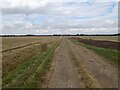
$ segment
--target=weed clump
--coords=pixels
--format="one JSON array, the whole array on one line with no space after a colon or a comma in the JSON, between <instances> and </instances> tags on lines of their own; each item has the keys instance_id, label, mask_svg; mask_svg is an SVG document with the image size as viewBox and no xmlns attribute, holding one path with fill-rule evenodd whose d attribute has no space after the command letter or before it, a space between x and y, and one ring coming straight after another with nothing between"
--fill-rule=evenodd
<instances>
[{"instance_id":1,"label":"weed clump","mask_svg":"<svg viewBox=\"0 0 120 90\"><path fill-rule=\"evenodd\" d=\"M48 44L44 43L42 44L41 45L41 51L46 51L47 49L47 45Z\"/></svg>"}]
</instances>

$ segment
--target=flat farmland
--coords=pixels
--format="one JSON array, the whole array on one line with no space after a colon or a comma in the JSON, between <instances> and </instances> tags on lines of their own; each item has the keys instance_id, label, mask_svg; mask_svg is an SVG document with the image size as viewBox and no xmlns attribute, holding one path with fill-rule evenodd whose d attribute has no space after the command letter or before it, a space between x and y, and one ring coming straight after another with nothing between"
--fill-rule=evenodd
<instances>
[{"instance_id":1,"label":"flat farmland","mask_svg":"<svg viewBox=\"0 0 120 90\"><path fill-rule=\"evenodd\" d=\"M87 39L100 40L115 41L117 41L118 43L119 39L117 38L120 38L120 36L80 36L80 38Z\"/></svg>"},{"instance_id":2,"label":"flat farmland","mask_svg":"<svg viewBox=\"0 0 120 90\"><path fill-rule=\"evenodd\" d=\"M81 36L76 37L60 36L51 36L49 37L3 37L2 40L3 41L2 45L3 49L2 54L2 84L3 88L117 88L118 86L118 53L120 53L116 47L116 40L115 42L107 39L103 40L96 39L91 41L91 39L81 38ZM112 47L109 46L110 43Z\"/></svg>"},{"instance_id":3,"label":"flat farmland","mask_svg":"<svg viewBox=\"0 0 120 90\"><path fill-rule=\"evenodd\" d=\"M2 49L3 47L2 54L2 60L3 70L2 68L3 72L2 71L3 75L3 76L7 74L11 71L15 69L17 66L18 65L21 63L23 63L27 60L31 58L32 56L36 55L36 54L41 52L45 50L42 49L49 47L47 46L50 45L55 42L58 41L59 41L59 37L53 38L55 37L3 37L2 40Z\"/></svg>"},{"instance_id":4,"label":"flat farmland","mask_svg":"<svg viewBox=\"0 0 120 90\"><path fill-rule=\"evenodd\" d=\"M31 44L33 44L39 42L41 43L44 42L54 41L56 38L52 37L2 37L2 47L3 51L9 49L13 49L19 47L25 46Z\"/></svg>"}]
</instances>

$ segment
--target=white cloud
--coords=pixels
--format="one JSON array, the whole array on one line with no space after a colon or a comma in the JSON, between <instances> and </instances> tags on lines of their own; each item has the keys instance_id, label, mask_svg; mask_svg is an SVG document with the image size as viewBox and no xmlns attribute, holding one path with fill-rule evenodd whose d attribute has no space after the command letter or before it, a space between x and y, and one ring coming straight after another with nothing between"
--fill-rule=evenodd
<instances>
[{"instance_id":1,"label":"white cloud","mask_svg":"<svg viewBox=\"0 0 120 90\"><path fill-rule=\"evenodd\" d=\"M30 0L28 3L28 0L11 0L13 1L8 0L4 0L3 3L3 27L4 25L3 33L18 33L25 34L29 33L34 34L41 33L45 34L45 33L49 34L58 33L116 33L116 29L118 24L117 16L118 12L118 8L117 3L113 2L95 2L95 0L93 0L93 2L86 3L85 0L84 1L83 3L83 0L80 0L80 2L60 2L54 1L56 2L50 2L47 0Z\"/></svg>"},{"instance_id":2,"label":"white cloud","mask_svg":"<svg viewBox=\"0 0 120 90\"><path fill-rule=\"evenodd\" d=\"M107 20L106 23L111 24L115 23L114 22L113 20Z\"/></svg>"}]
</instances>

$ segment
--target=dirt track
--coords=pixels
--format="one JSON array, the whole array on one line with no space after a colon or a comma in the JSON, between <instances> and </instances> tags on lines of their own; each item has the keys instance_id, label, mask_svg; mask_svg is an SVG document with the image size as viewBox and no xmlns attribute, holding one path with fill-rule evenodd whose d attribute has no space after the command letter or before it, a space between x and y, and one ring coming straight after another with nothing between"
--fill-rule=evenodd
<instances>
[{"instance_id":1,"label":"dirt track","mask_svg":"<svg viewBox=\"0 0 120 90\"><path fill-rule=\"evenodd\" d=\"M117 67L115 67L110 64L102 57L96 54L92 51L87 49L86 48L76 44L71 41L70 41L67 39L63 39L63 41L62 39L58 48L57 48L50 72L47 74L45 79L46 79L45 83L43 86L43 87L54 88L90 88L117 88L118 86L118 72Z\"/></svg>"}]
</instances>

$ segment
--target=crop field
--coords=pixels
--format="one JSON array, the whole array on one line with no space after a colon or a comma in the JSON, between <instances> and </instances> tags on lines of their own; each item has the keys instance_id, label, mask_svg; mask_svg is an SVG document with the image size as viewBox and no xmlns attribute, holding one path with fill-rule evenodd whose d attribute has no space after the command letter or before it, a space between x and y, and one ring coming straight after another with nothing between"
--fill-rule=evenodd
<instances>
[{"instance_id":1,"label":"crop field","mask_svg":"<svg viewBox=\"0 0 120 90\"><path fill-rule=\"evenodd\" d=\"M100 36L95 37L83 36L70 37L68 36L42 36L36 37L28 36L30 37L25 36L27 37L2 37L2 87L5 88L118 88L118 64L119 66L118 56L120 53L119 49L117 48L118 42L116 37L108 36L104 37Z\"/></svg>"},{"instance_id":2,"label":"crop field","mask_svg":"<svg viewBox=\"0 0 120 90\"><path fill-rule=\"evenodd\" d=\"M2 68L3 72L2 70L3 76L3 85L4 83L4 78L6 79L9 75L13 75L14 70L16 70L18 66L19 67L20 65L20 67L24 64L25 64L30 60L28 59L34 58L33 56L37 54L42 53L47 51L48 47L52 47L53 44L57 45L56 44L56 42L59 41L58 38L50 37L4 37L6 38L2 38L3 43L2 44L3 48L2 59L3 57L2 61L2 65L3 69ZM20 74L15 74L18 75ZM10 76L9 79L11 78ZM6 80L5 82L6 84Z\"/></svg>"},{"instance_id":3,"label":"crop field","mask_svg":"<svg viewBox=\"0 0 120 90\"><path fill-rule=\"evenodd\" d=\"M119 38L119 36L80 36L80 38L87 39L99 40L103 40L114 41L119 41L120 36Z\"/></svg>"},{"instance_id":4,"label":"crop field","mask_svg":"<svg viewBox=\"0 0 120 90\"><path fill-rule=\"evenodd\" d=\"M40 43L45 42L47 42L55 40L55 38L53 37L42 37L42 35L39 39L39 37L3 37L2 40L2 47L3 51L9 49L10 49L14 48L12 49L22 47L28 45L29 45L40 42Z\"/></svg>"}]
</instances>

